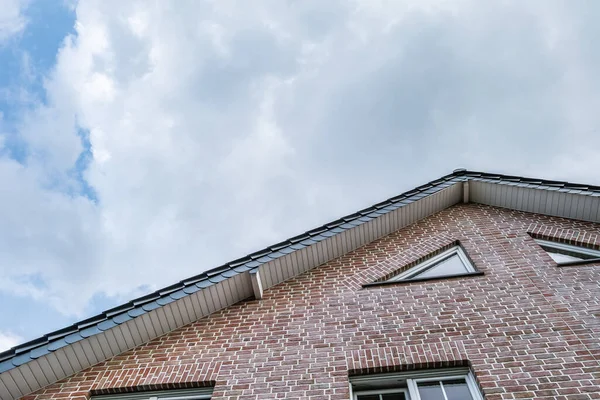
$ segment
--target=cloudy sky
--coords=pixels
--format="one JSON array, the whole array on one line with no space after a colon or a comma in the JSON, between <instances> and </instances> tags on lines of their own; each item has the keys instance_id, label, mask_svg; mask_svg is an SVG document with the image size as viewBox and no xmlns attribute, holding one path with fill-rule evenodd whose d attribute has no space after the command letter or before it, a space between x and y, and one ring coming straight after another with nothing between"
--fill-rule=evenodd
<instances>
[{"instance_id":1,"label":"cloudy sky","mask_svg":"<svg viewBox=\"0 0 600 400\"><path fill-rule=\"evenodd\" d=\"M456 167L600 184L600 73L600 3L593 1L470 1L300 0L244 1L0 0L0 350L59 328L144 293L169 284L451 172Z\"/></svg>"}]
</instances>

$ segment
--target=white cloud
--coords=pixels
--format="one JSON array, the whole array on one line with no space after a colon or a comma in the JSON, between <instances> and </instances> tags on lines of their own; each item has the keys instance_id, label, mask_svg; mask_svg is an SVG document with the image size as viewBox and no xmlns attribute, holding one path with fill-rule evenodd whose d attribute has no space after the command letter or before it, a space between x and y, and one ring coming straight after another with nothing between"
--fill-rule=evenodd
<instances>
[{"instance_id":1,"label":"white cloud","mask_svg":"<svg viewBox=\"0 0 600 400\"><path fill-rule=\"evenodd\" d=\"M599 147L598 118L600 54L594 46L597 10L581 10L558 2L528 3L526 8L522 2L356 1L348 2L263 2L244 5L232 2L161 2L83 1L77 4L76 36L69 38L58 54L56 67L45 82L48 102L37 107L24 118L19 130L29 149L25 165L0 157L0 178L7 193L0 197L0 265L0 290L35 297L68 314L80 315L94 294L129 298L141 285L163 286L401 191L460 166L597 183L598 160L590 149ZM79 127L89 132L92 159L82 175L97 195L97 202L79 194L82 186L72 171L83 150Z\"/></svg>"},{"instance_id":2,"label":"white cloud","mask_svg":"<svg viewBox=\"0 0 600 400\"><path fill-rule=\"evenodd\" d=\"M13 347L22 342L23 338L17 335L13 334L9 332L0 331L0 352L7 350Z\"/></svg>"},{"instance_id":3,"label":"white cloud","mask_svg":"<svg viewBox=\"0 0 600 400\"><path fill-rule=\"evenodd\" d=\"M23 13L24 10L28 4L30 0L3 0L0 4L0 45L9 38L23 31L27 22L26 18Z\"/></svg>"}]
</instances>

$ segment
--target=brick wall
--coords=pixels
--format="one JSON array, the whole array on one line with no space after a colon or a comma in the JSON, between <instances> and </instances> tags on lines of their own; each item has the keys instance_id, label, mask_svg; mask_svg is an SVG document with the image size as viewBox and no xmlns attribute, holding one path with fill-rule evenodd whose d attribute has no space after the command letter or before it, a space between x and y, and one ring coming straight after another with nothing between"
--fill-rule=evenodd
<instances>
[{"instance_id":1,"label":"brick wall","mask_svg":"<svg viewBox=\"0 0 600 400\"><path fill-rule=\"evenodd\" d=\"M60 399L87 399L89 394L140 389L180 388L215 383L215 399L267 399L286 398L349 399L348 375L353 374L430 367L470 365L487 399L547 398L552 399L600 399L600 264L557 268L549 256L534 243L530 233L596 247L600 244L598 225L470 204L457 205L266 291L264 299L235 305L27 396L27 400ZM360 285L382 278L458 239L474 263L486 275L365 288Z\"/></svg>"}]
</instances>

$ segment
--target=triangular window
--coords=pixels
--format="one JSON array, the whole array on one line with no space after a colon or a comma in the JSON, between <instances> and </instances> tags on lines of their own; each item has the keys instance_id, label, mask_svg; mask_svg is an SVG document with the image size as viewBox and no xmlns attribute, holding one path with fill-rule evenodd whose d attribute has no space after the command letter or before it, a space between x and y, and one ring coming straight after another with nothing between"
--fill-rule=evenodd
<instances>
[{"instance_id":1,"label":"triangular window","mask_svg":"<svg viewBox=\"0 0 600 400\"><path fill-rule=\"evenodd\" d=\"M447 277L467 274L477 272L460 246L456 246L422 262L402 273L389 279L387 282L393 282L436 278Z\"/></svg>"},{"instance_id":2,"label":"triangular window","mask_svg":"<svg viewBox=\"0 0 600 400\"><path fill-rule=\"evenodd\" d=\"M578 246L561 243L538 239L536 241L549 255L558 265L562 264L579 262L592 259L600 259L600 251L586 248Z\"/></svg>"}]
</instances>

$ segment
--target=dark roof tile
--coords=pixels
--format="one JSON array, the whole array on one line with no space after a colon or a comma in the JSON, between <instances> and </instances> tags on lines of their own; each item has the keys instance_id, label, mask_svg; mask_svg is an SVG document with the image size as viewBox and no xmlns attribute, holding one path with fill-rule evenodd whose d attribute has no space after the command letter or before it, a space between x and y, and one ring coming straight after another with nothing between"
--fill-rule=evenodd
<instances>
[{"instance_id":1,"label":"dark roof tile","mask_svg":"<svg viewBox=\"0 0 600 400\"><path fill-rule=\"evenodd\" d=\"M223 281L227 279L222 275L216 275L209 278L209 281L215 284Z\"/></svg>"},{"instance_id":2,"label":"dark roof tile","mask_svg":"<svg viewBox=\"0 0 600 400\"><path fill-rule=\"evenodd\" d=\"M127 313L123 313L112 318L113 322L114 322L117 324L121 324L127 321L132 319L132 317ZM171 299L171 297L168 298Z\"/></svg>"},{"instance_id":3,"label":"dark roof tile","mask_svg":"<svg viewBox=\"0 0 600 400\"><path fill-rule=\"evenodd\" d=\"M233 268L244 264L248 261L248 257L243 257L245 258L241 258L227 264L230 268ZM186 282L188 281L184 281L184 283Z\"/></svg>"},{"instance_id":4,"label":"dark roof tile","mask_svg":"<svg viewBox=\"0 0 600 400\"><path fill-rule=\"evenodd\" d=\"M394 203L390 201L384 201L386 202L382 202L374 206L374 208L379 209L386 207Z\"/></svg>"},{"instance_id":5,"label":"dark roof tile","mask_svg":"<svg viewBox=\"0 0 600 400\"><path fill-rule=\"evenodd\" d=\"M46 336L50 342L51 341L57 338L61 338L70 334L78 331L76 324L53 332L46 335Z\"/></svg>"},{"instance_id":6,"label":"dark roof tile","mask_svg":"<svg viewBox=\"0 0 600 400\"><path fill-rule=\"evenodd\" d=\"M310 236L312 236L320 234L324 232L327 232L327 228L323 227L319 227L321 228L317 228L309 232L308 232Z\"/></svg>"},{"instance_id":7,"label":"dark roof tile","mask_svg":"<svg viewBox=\"0 0 600 400\"><path fill-rule=\"evenodd\" d=\"M284 241L276 244L269 247L272 251L277 251L290 245L288 241Z\"/></svg>"},{"instance_id":8,"label":"dark roof tile","mask_svg":"<svg viewBox=\"0 0 600 400\"><path fill-rule=\"evenodd\" d=\"M84 329L81 331L80 332L81 336L85 338L95 335L101 332L101 330L95 325Z\"/></svg>"},{"instance_id":9,"label":"dark roof tile","mask_svg":"<svg viewBox=\"0 0 600 400\"><path fill-rule=\"evenodd\" d=\"M28 351L41 345L44 344L48 343L48 339L45 337L41 337L27 342L15 349L14 354L19 354Z\"/></svg>"},{"instance_id":10,"label":"dark roof tile","mask_svg":"<svg viewBox=\"0 0 600 400\"><path fill-rule=\"evenodd\" d=\"M29 355L31 358L32 359L36 359L40 357L50 353L49 349L48 351L48 346L41 346L32 350L29 354Z\"/></svg>"},{"instance_id":11,"label":"dark roof tile","mask_svg":"<svg viewBox=\"0 0 600 400\"><path fill-rule=\"evenodd\" d=\"M280 248L278 251L278 253L282 253L282 254L286 255L293 252L294 250L289 247L289 243L288 246L284 248Z\"/></svg>"},{"instance_id":12,"label":"dark roof tile","mask_svg":"<svg viewBox=\"0 0 600 400\"><path fill-rule=\"evenodd\" d=\"M289 239L288 241L293 244L296 243L300 242L308 238L311 235L309 235L305 233L300 235L299 235Z\"/></svg>"},{"instance_id":13,"label":"dark roof tile","mask_svg":"<svg viewBox=\"0 0 600 400\"><path fill-rule=\"evenodd\" d=\"M174 284L162 289L158 290L157 293L162 297L181 289L185 286L183 283L179 282L179 283Z\"/></svg>"},{"instance_id":14,"label":"dark roof tile","mask_svg":"<svg viewBox=\"0 0 600 400\"><path fill-rule=\"evenodd\" d=\"M230 269L230 267L226 265L224 265L222 266L205 272L206 276L210 277L221 274L221 273Z\"/></svg>"},{"instance_id":15,"label":"dark roof tile","mask_svg":"<svg viewBox=\"0 0 600 400\"><path fill-rule=\"evenodd\" d=\"M154 301L143 305L142 308L144 310L148 312L161 307L156 301Z\"/></svg>"},{"instance_id":16,"label":"dark roof tile","mask_svg":"<svg viewBox=\"0 0 600 400\"><path fill-rule=\"evenodd\" d=\"M146 311L144 311L142 307L138 307L128 311L128 314L133 318L135 318L142 315L146 313Z\"/></svg>"},{"instance_id":17,"label":"dark roof tile","mask_svg":"<svg viewBox=\"0 0 600 400\"><path fill-rule=\"evenodd\" d=\"M250 257L252 259L258 259L263 257L271 253L273 251L269 249L265 249L265 250L251 254Z\"/></svg>"},{"instance_id":18,"label":"dark roof tile","mask_svg":"<svg viewBox=\"0 0 600 400\"><path fill-rule=\"evenodd\" d=\"M191 285L183 289L184 292L189 295L195 293L201 289L195 285Z\"/></svg>"},{"instance_id":19,"label":"dark roof tile","mask_svg":"<svg viewBox=\"0 0 600 400\"><path fill-rule=\"evenodd\" d=\"M335 234L335 233L327 231L328 232L324 232L320 235L318 236L324 236L322 237L328 238L336 235Z\"/></svg>"},{"instance_id":20,"label":"dark roof tile","mask_svg":"<svg viewBox=\"0 0 600 400\"><path fill-rule=\"evenodd\" d=\"M115 327L117 324L111 319L110 319L102 322L97 325L98 329L104 331L111 328ZM143 307L145 308L147 305ZM152 304L154 303L149 303Z\"/></svg>"},{"instance_id":21,"label":"dark roof tile","mask_svg":"<svg viewBox=\"0 0 600 400\"><path fill-rule=\"evenodd\" d=\"M28 354L24 354L18 355L16 356L11 359L13 365L15 366L19 366L28 362L32 360L29 354L27 353Z\"/></svg>"},{"instance_id":22,"label":"dark roof tile","mask_svg":"<svg viewBox=\"0 0 600 400\"><path fill-rule=\"evenodd\" d=\"M56 340L51 343L49 343L47 347L50 352L56 351L57 350L68 345L68 344L63 338Z\"/></svg>"},{"instance_id":23,"label":"dark roof tile","mask_svg":"<svg viewBox=\"0 0 600 400\"><path fill-rule=\"evenodd\" d=\"M239 274L234 270L229 270L222 273L222 277L229 278Z\"/></svg>"},{"instance_id":24,"label":"dark roof tile","mask_svg":"<svg viewBox=\"0 0 600 400\"><path fill-rule=\"evenodd\" d=\"M212 286L212 283L208 280L204 280L197 283L196 284L197 287L201 289L203 289L207 287Z\"/></svg>"},{"instance_id":25,"label":"dark roof tile","mask_svg":"<svg viewBox=\"0 0 600 400\"><path fill-rule=\"evenodd\" d=\"M79 322L76 325L78 329L85 329L85 328L90 326L94 326L99 322L107 318L105 313L101 313L101 314L95 316Z\"/></svg>"},{"instance_id":26,"label":"dark roof tile","mask_svg":"<svg viewBox=\"0 0 600 400\"><path fill-rule=\"evenodd\" d=\"M67 336L63 339L69 344L71 344L79 341L83 339L84 339L80 332L78 332Z\"/></svg>"},{"instance_id":27,"label":"dark roof tile","mask_svg":"<svg viewBox=\"0 0 600 400\"><path fill-rule=\"evenodd\" d=\"M105 311L104 314L108 317L112 317L112 316L120 314L134 308L134 304L131 302L124 304Z\"/></svg>"},{"instance_id":28,"label":"dark roof tile","mask_svg":"<svg viewBox=\"0 0 600 400\"><path fill-rule=\"evenodd\" d=\"M0 362L0 373L2 373L14 368L15 367L12 363L12 359L7 359L7 360Z\"/></svg>"},{"instance_id":29,"label":"dark roof tile","mask_svg":"<svg viewBox=\"0 0 600 400\"><path fill-rule=\"evenodd\" d=\"M132 302L134 306L145 304L160 298L159 294L155 292L138 298L133 300Z\"/></svg>"},{"instance_id":30,"label":"dark roof tile","mask_svg":"<svg viewBox=\"0 0 600 400\"><path fill-rule=\"evenodd\" d=\"M252 268L245 265L241 265L241 266L233 268L233 272L234 271L238 273L242 273L250 270Z\"/></svg>"},{"instance_id":31,"label":"dark roof tile","mask_svg":"<svg viewBox=\"0 0 600 400\"><path fill-rule=\"evenodd\" d=\"M263 264L255 260L253 261L251 261L245 264L247 267L254 268Z\"/></svg>"},{"instance_id":32,"label":"dark roof tile","mask_svg":"<svg viewBox=\"0 0 600 400\"><path fill-rule=\"evenodd\" d=\"M170 297L162 297L158 299L156 301L157 305L164 306L171 303L175 300Z\"/></svg>"}]
</instances>

